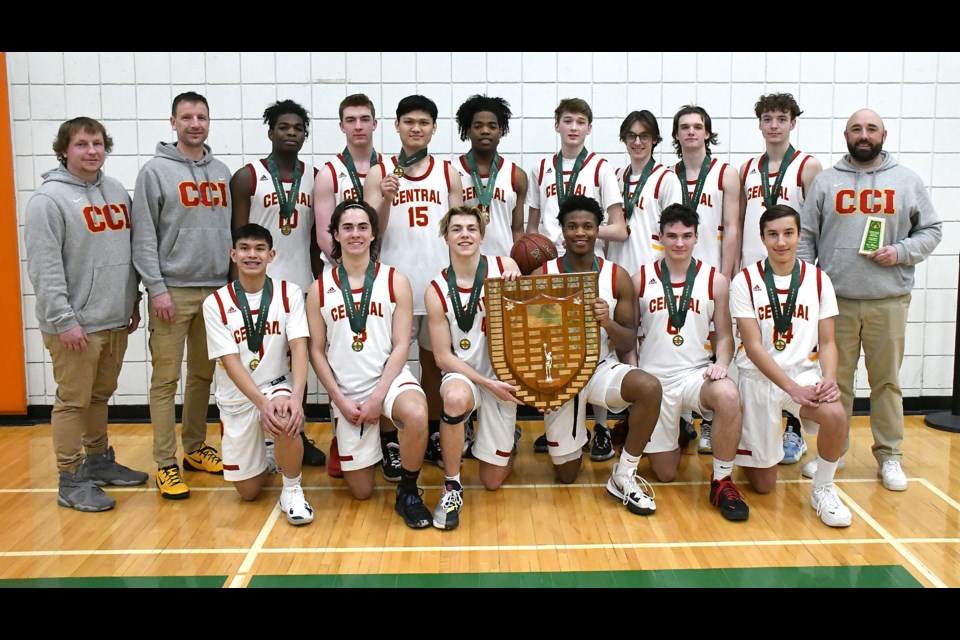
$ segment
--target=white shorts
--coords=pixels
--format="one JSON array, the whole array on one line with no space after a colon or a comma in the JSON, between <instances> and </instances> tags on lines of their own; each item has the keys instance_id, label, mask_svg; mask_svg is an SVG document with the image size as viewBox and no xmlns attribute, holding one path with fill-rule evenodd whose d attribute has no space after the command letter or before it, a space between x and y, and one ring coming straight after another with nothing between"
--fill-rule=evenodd
<instances>
[{"instance_id":1,"label":"white shorts","mask_svg":"<svg viewBox=\"0 0 960 640\"><path fill-rule=\"evenodd\" d=\"M348 471L360 470L378 463L382 458L378 422L356 426L343 419L343 414L335 403L331 403L335 431L342 469ZM404 425L393 417L393 407L397 398L404 392L414 390L423 395L423 391L407 364L390 386L383 403L381 414L393 421L400 430ZM359 396L347 395L350 399L361 403L369 397L370 393Z\"/></svg>"},{"instance_id":2,"label":"white shorts","mask_svg":"<svg viewBox=\"0 0 960 640\"><path fill-rule=\"evenodd\" d=\"M679 418L684 411L695 411L703 415L700 399L701 390L706 380L702 377L706 367L692 370L671 378L661 379L662 391L662 399L658 421L647 445L644 450L646 454L672 451L678 448L679 428Z\"/></svg>"},{"instance_id":3,"label":"white shorts","mask_svg":"<svg viewBox=\"0 0 960 640\"><path fill-rule=\"evenodd\" d=\"M743 417L742 435L735 460L737 466L768 468L778 464L783 458L783 440L782 411L787 411L800 419L804 432L814 436L819 430L819 423L800 418L800 405L791 398L789 394L771 382L761 373L751 369L739 371L739 388ZM814 385L823 379L818 370L808 370L797 373L787 372L794 381L803 386Z\"/></svg>"},{"instance_id":4,"label":"white shorts","mask_svg":"<svg viewBox=\"0 0 960 640\"><path fill-rule=\"evenodd\" d=\"M236 406L225 406L218 404L220 412L222 458L223 462L223 476L226 481L235 482L249 479L257 476L267 468L266 449L263 437L266 433L261 424L259 411L250 401ZM291 385L287 380L261 390L268 399L292 395Z\"/></svg>"},{"instance_id":5,"label":"white shorts","mask_svg":"<svg viewBox=\"0 0 960 640\"><path fill-rule=\"evenodd\" d=\"M501 467L506 466L509 462L514 444L514 437L517 409L516 403L501 401L487 389L479 387L463 375L456 373L448 373L443 376L440 387L442 395L443 386L449 381L457 380L466 384L473 392L474 410L479 415L475 426L476 434L472 451L474 457L486 463Z\"/></svg>"},{"instance_id":6,"label":"white shorts","mask_svg":"<svg viewBox=\"0 0 960 640\"><path fill-rule=\"evenodd\" d=\"M616 413L621 411L630 405L622 397L620 391L623 379L630 372L639 368L624 364L609 357L600 363L588 382L578 395L550 413L544 415L544 422L549 454L554 458L554 464L562 464L556 460L569 461L574 454L579 452L587 441L586 420L586 404L590 404L605 408Z\"/></svg>"},{"instance_id":7,"label":"white shorts","mask_svg":"<svg viewBox=\"0 0 960 640\"><path fill-rule=\"evenodd\" d=\"M422 348L429 351L433 351L428 328L429 324L427 315L415 315L413 318L410 341L411 347L415 342Z\"/></svg>"}]
</instances>

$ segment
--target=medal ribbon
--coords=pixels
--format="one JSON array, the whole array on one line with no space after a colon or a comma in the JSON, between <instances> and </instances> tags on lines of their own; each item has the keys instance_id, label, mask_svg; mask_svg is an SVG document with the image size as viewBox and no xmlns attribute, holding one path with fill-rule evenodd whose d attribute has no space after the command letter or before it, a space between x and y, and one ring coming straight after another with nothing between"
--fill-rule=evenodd
<instances>
[{"instance_id":1,"label":"medal ribbon","mask_svg":"<svg viewBox=\"0 0 960 640\"><path fill-rule=\"evenodd\" d=\"M357 195L357 200L363 200L363 190L361 181L354 162L348 148L346 146L341 154L351 182ZM377 164L378 156L374 148L370 161L371 167Z\"/></svg>"},{"instance_id":2,"label":"medal ribbon","mask_svg":"<svg viewBox=\"0 0 960 640\"><path fill-rule=\"evenodd\" d=\"M693 195L691 198L687 188L686 169L682 161L677 164L676 171L682 182L682 192L683 204L688 206L696 212L705 183L705 181L710 169L712 157L708 152L702 164Z\"/></svg>"},{"instance_id":3,"label":"medal ribbon","mask_svg":"<svg viewBox=\"0 0 960 640\"><path fill-rule=\"evenodd\" d=\"M402 148L397 160L397 166L404 169L412 166L427 156L429 150L426 147L408 157Z\"/></svg>"},{"instance_id":4,"label":"medal ribbon","mask_svg":"<svg viewBox=\"0 0 960 640\"><path fill-rule=\"evenodd\" d=\"M760 161L760 171L763 200L767 208L775 206L778 201L779 190L787 170L796 152L793 146L789 145L786 153L781 163L772 191L771 190L769 180L769 158L765 152Z\"/></svg>"},{"instance_id":5,"label":"medal ribbon","mask_svg":"<svg viewBox=\"0 0 960 640\"><path fill-rule=\"evenodd\" d=\"M561 258L561 263L564 273L575 273L579 272L572 267L567 258L568 254L566 252ZM593 263L591 271L599 273L599 263L595 254L593 258Z\"/></svg>"},{"instance_id":6,"label":"medal ribbon","mask_svg":"<svg viewBox=\"0 0 960 640\"><path fill-rule=\"evenodd\" d=\"M786 303L782 310L779 302L779 298L774 280L774 274L769 263L769 259L765 259L763 275L768 297L771 307L771 312L776 329L780 335L788 333L791 325L799 289L801 265L800 260L796 260L790 282Z\"/></svg>"},{"instance_id":7,"label":"medal ribbon","mask_svg":"<svg viewBox=\"0 0 960 640\"><path fill-rule=\"evenodd\" d=\"M338 267L337 272L341 291L351 329L355 335L361 335L365 331L376 270L376 262L371 260L365 273L359 311L356 307L350 285L348 275L342 263Z\"/></svg>"},{"instance_id":8,"label":"medal ribbon","mask_svg":"<svg viewBox=\"0 0 960 640\"><path fill-rule=\"evenodd\" d=\"M473 326L487 270L487 260L481 255L475 275L472 289L465 309L463 309L455 272L451 263L447 269L446 276L449 294L458 326L465 333L470 331Z\"/></svg>"},{"instance_id":9,"label":"medal ribbon","mask_svg":"<svg viewBox=\"0 0 960 640\"><path fill-rule=\"evenodd\" d=\"M678 330L684 326L695 281L697 270L697 263L696 259L691 259L687 272L679 303L679 307L674 295L670 272L665 259L660 262L661 274L661 283L665 296L665 301L671 325Z\"/></svg>"},{"instance_id":10,"label":"medal ribbon","mask_svg":"<svg viewBox=\"0 0 960 640\"><path fill-rule=\"evenodd\" d=\"M301 163L297 160L294 165L293 181L291 186L289 199L288 198L281 179L279 170L272 154L266 158L267 166L272 178L278 201L282 218L286 221L290 219L295 209L299 193L302 175Z\"/></svg>"},{"instance_id":11,"label":"medal ribbon","mask_svg":"<svg viewBox=\"0 0 960 640\"><path fill-rule=\"evenodd\" d=\"M624 189L623 193L624 201L625 216L628 220L632 215L637 204L641 193L655 166L655 162L652 156L643 169L637 186L631 197L628 197L630 181L632 174L632 167L628 166L624 175Z\"/></svg>"},{"instance_id":12,"label":"medal ribbon","mask_svg":"<svg viewBox=\"0 0 960 640\"><path fill-rule=\"evenodd\" d=\"M494 188L499 169L498 165L499 155L495 151L490 170L487 184L484 188L482 181L472 150L467 153L465 158L477 195L481 207L489 207L494 195Z\"/></svg>"},{"instance_id":13,"label":"medal ribbon","mask_svg":"<svg viewBox=\"0 0 960 640\"><path fill-rule=\"evenodd\" d=\"M576 159L565 191L563 181L563 159L561 151L557 153L554 160L554 165L556 176L556 180L558 203L562 204L567 197L575 193L575 187L579 174L586 159L589 154L585 146Z\"/></svg>"},{"instance_id":14,"label":"medal ribbon","mask_svg":"<svg viewBox=\"0 0 960 640\"><path fill-rule=\"evenodd\" d=\"M252 318L252 312L244 290L239 280L235 280L233 284L234 291L243 319L246 332L248 349L254 353L259 353L262 346L273 291L272 280L267 276L262 292L258 316L255 324Z\"/></svg>"}]
</instances>

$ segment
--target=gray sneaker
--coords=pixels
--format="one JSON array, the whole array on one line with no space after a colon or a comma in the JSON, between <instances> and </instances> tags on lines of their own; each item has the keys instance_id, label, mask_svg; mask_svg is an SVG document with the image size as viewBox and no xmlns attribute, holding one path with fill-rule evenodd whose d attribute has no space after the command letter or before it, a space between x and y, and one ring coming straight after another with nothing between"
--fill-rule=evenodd
<instances>
[{"instance_id":1,"label":"gray sneaker","mask_svg":"<svg viewBox=\"0 0 960 640\"><path fill-rule=\"evenodd\" d=\"M99 487L107 485L124 486L133 486L145 484L149 477L147 473L131 469L116 462L114 449L111 445L105 454L87 455L83 466L87 468L91 480Z\"/></svg>"},{"instance_id":2,"label":"gray sneaker","mask_svg":"<svg viewBox=\"0 0 960 640\"><path fill-rule=\"evenodd\" d=\"M108 495L93 482L86 462L80 466L75 474L60 472L57 502L60 506L69 507L82 512L97 512L109 510L115 507L117 501Z\"/></svg>"},{"instance_id":3,"label":"gray sneaker","mask_svg":"<svg viewBox=\"0 0 960 640\"><path fill-rule=\"evenodd\" d=\"M450 530L455 529L459 524L459 515L463 502L463 489L459 482L449 480L444 483L440 500L433 514L433 526L440 529Z\"/></svg>"}]
</instances>

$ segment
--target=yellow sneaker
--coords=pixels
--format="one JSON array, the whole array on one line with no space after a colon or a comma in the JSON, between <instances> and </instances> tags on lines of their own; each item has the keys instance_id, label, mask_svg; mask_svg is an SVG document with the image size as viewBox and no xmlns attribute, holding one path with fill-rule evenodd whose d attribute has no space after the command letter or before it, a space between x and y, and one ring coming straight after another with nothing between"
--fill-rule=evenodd
<instances>
[{"instance_id":1,"label":"yellow sneaker","mask_svg":"<svg viewBox=\"0 0 960 640\"><path fill-rule=\"evenodd\" d=\"M158 469L156 477L157 486L163 498L176 500L189 498L190 490L188 486L182 479L178 465L172 465L170 466Z\"/></svg>"},{"instance_id":2,"label":"yellow sneaker","mask_svg":"<svg viewBox=\"0 0 960 640\"><path fill-rule=\"evenodd\" d=\"M183 465L186 470L205 471L212 474L223 475L223 469L222 458L221 460L216 449L207 445L204 442L198 450L184 454Z\"/></svg>"}]
</instances>

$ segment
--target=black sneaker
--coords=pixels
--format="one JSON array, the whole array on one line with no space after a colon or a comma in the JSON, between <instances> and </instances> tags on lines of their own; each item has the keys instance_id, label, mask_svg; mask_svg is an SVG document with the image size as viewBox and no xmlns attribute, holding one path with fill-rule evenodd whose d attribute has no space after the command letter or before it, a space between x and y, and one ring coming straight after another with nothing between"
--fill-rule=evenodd
<instances>
[{"instance_id":1,"label":"black sneaker","mask_svg":"<svg viewBox=\"0 0 960 640\"><path fill-rule=\"evenodd\" d=\"M472 448L475 441L476 435L472 422L472 419L468 419L464 424L465 433L464 438L464 445L462 454L462 458L474 458Z\"/></svg>"},{"instance_id":2,"label":"black sneaker","mask_svg":"<svg viewBox=\"0 0 960 640\"><path fill-rule=\"evenodd\" d=\"M401 478L401 467L400 448L398 443L389 442L385 445L382 451L383 457L381 462L384 479L390 482L399 482Z\"/></svg>"},{"instance_id":3,"label":"black sneaker","mask_svg":"<svg viewBox=\"0 0 960 640\"><path fill-rule=\"evenodd\" d=\"M743 521L748 519L749 513L749 508L745 502L740 491L729 476L719 480L711 480L710 498L711 504L718 507L724 518L731 521Z\"/></svg>"},{"instance_id":4,"label":"black sneaker","mask_svg":"<svg viewBox=\"0 0 960 640\"><path fill-rule=\"evenodd\" d=\"M432 516L422 500L423 489L418 488L416 492L405 492L402 487L397 487L395 508L398 514L402 516L407 526L412 528L419 529L431 526Z\"/></svg>"},{"instance_id":5,"label":"black sneaker","mask_svg":"<svg viewBox=\"0 0 960 640\"><path fill-rule=\"evenodd\" d=\"M547 439L545 433L536 439L533 446L535 453L544 453L548 452L548 448Z\"/></svg>"},{"instance_id":6,"label":"black sneaker","mask_svg":"<svg viewBox=\"0 0 960 640\"><path fill-rule=\"evenodd\" d=\"M326 454L315 446L315 441L306 437L305 432L301 432L300 435L303 442L303 464L310 466L324 466L326 463Z\"/></svg>"},{"instance_id":7,"label":"black sneaker","mask_svg":"<svg viewBox=\"0 0 960 640\"><path fill-rule=\"evenodd\" d=\"M440 443L440 436L439 431L435 433L429 434L427 446L424 456L424 462L433 462L439 466L443 466L443 461Z\"/></svg>"},{"instance_id":8,"label":"black sneaker","mask_svg":"<svg viewBox=\"0 0 960 640\"><path fill-rule=\"evenodd\" d=\"M693 440L698 438L698 435L692 423L689 422L682 417L680 419L678 444L681 449L686 449L689 443Z\"/></svg>"},{"instance_id":9,"label":"black sneaker","mask_svg":"<svg viewBox=\"0 0 960 640\"><path fill-rule=\"evenodd\" d=\"M613 457L614 453L611 435L609 429L601 425L596 425L593 442L590 453L591 460L596 461L604 461Z\"/></svg>"}]
</instances>

